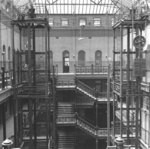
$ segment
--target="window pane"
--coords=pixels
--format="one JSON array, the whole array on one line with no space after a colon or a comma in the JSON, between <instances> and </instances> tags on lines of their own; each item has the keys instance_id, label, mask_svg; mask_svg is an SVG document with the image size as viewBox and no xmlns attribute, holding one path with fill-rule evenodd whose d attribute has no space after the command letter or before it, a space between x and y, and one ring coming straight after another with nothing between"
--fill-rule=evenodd
<instances>
[{"instance_id":1,"label":"window pane","mask_svg":"<svg viewBox=\"0 0 150 149\"><path fill-rule=\"evenodd\" d=\"M80 19L79 26L85 26L86 24L86 20L84 19Z\"/></svg>"},{"instance_id":2,"label":"window pane","mask_svg":"<svg viewBox=\"0 0 150 149\"><path fill-rule=\"evenodd\" d=\"M62 26L68 26L69 22L68 24L68 19L67 18L63 18L62 21Z\"/></svg>"},{"instance_id":3,"label":"window pane","mask_svg":"<svg viewBox=\"0 0 150 149\"><path fill-rule=\"evenodd\" d=\"M101 19L99 18L94 18L94 26L101 26Z\"/></svg>"},{"instance_id":4,"label":"window pane","mask_svg":"<svg viewBox=\"0 0 150 149\"><path fill-rule=\"evenodd\" d=\"M53 18L49 18L49 25L52 26L53 26Z\"/></svg>"}]
</instances>

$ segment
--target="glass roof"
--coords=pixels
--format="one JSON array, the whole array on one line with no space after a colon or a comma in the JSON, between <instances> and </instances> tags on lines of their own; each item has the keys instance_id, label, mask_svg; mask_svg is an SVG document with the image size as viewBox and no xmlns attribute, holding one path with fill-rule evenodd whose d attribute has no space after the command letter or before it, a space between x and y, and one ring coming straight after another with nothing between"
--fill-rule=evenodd
<instances>
[{"instance_id":1,"label":"glass roof","mask_svg":"<svg viewBox=\"0 0 150 149\"><path fill-rule=\"evenodd\" d=\"M116 14L123 13L126 11L128 11L134 7L142 7L142 3L144 2L149 8L149 4L150 2L147 0L12 0L15 6L16 7L23 13L27 12L26 11L32 4L35 9L35 13L38 14Z\"/></svg>"},{"instance_id":2,"label":"glass roof","mask_svg":"<svg viewBox=\"0 0 150 149\"><path fill-rule=\"evenodd\" d=\"M111 0L14 0L14 5L22 11L20 12L24 12L29 5L32 4L35 9L35 13L38 14L42 14L46 13L51 14L107 14L113 14L118 13L119 7Z\"/></svg>"}]
</instances>

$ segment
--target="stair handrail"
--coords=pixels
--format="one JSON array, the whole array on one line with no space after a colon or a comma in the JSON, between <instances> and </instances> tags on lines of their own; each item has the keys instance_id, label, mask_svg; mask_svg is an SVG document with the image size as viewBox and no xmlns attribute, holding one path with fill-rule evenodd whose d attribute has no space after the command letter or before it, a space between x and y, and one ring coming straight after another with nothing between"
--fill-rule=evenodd
<instances>
[{"instance_id":1,"label":"stair handrail","mask_svg":"<svg viewBox=\"0 0 150 149\"><path fill-rule=\"evenodd\" d=\"M66 86L75 85L74 76L72 76L74 77L69 80L63 80L59 79L59 75L57 78L57 85Z\"/></svg>"},{"instance_id":2,"label":"stair handrail","mask_svg":"<svg viewBox=\"0 0 150 149\"><path fill-rule=\"evenodd\" d=\"M99 137L103 136L107 136L108 129L106 128L100 128L93 125L82 118L81 117L77 115L76 117L77 121L77 125L79 126L81 125L78 125L79 120L83 122L84 124L88 124L85 126L89 126L87 127L91 129L87 129L90 133L92 130L93 133L92 134L96 135L94 136L99 136ZM112 131L111 127L110 129L110 133Z\"/></svg>"},{"instance_id":3,"label":"stair handrail","mask_svg":"<svg viewBox=\"0 0 150 149\"><path fill-rule=\"evenodd\" d=\"M95 97L95 90L90 87L84 83L80 81L76 78L75 81L76 86L86 91Z\"/></svg>"},{"instance_id":4,"label":"stair handrail","mask_svg":"<svg viewBox=\"0 0 150 149\"><path fill-rule=\"evenodd\" d=\"M93 125L87 121L85 120L81 117L76 114L73 116L69 116L65 117L61 116L63 117L59 116L57 118L57 122L60 122L61 119L61 122L66 122L64 123L68 122L66 123L70 122L77 125L78 126L83 129L95 136L101 137L102 136L106 136L107 138L107 133L108 129L106 128L100 128ZM111 129L110 127L110 131L111 133Z\"/></svg>"},{"instance_id":5,"label":"stair handrail","mask_svg":"<svg viewBox=\"0 0 150 149\"><path fill-rule=\"evenodd\" d=\"M69 116L65 117L61 116L58 116L57 119L58 124L59 122L63 123L61 122L66 123L66 122L69 123L74 123L75 125L76 121L76 118L73 116Z\"/></svg>"},{"instance_id":6,"label":"stair handrail","mask_svg":"<svg viewBox=\"0 0 150 149\"><path fill-rule=\"evenodd\" d=\"M91 124L90 123L86 121L82 118L78 116L77 115L76 123L78 124L76 125L85 129L89 132L93 134L94 135L98 134L97 133L96 127Z\"/></svg>"}]
</instances>

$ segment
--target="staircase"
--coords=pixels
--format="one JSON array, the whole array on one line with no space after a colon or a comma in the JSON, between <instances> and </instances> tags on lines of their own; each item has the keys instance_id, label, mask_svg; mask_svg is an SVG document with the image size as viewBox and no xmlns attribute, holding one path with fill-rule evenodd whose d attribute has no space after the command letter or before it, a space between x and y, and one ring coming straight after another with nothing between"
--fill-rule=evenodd
<instances>
[{"instance_id":1,"label":"staircase","mask_svg":"<svg viewBox=\"0 0 150 149\"><path fill-rule=\"evenodd\" d=\"M95 100L97 100L95 96L95 90L94 90L84 83L78 80L76 80L76 89L81 93Z\"/></svg>"},{"instance_id":2,"label":"staircase","mask_svg":"<svg viewBox=\"0 0 150 149\"><path fill-rule=\"evenodd\" d=\"M75 88L76 86L77 91L78 91L83 94L95 100L97 100L95 96L95 90L94 90L90 87L84 83L80 81L79 81L77 78L75 82L74 75L58 75L57 80L56 87L58 88L56 89L61 88Z\"/></svg>"},{"instance_id":3,"label":"staircase","mask_svg":"<svg viewBox=\"0 0 150 149\"><path fill-rule=\"evenodd\" d=\"M78 127L90 135L92 135L94 137L102 138L106 138L107 136L107 130L108 132L107 128L97 128L93 125L88 122L82 118L78 116L76 123Z\"/></svg>"},{"instance_id":4,"label":"staircase","mask_svg":"<svg viewBox=\"0 0 150 149\"><path fill-rule=\"evenodd\" d=\"M59 132L58 137L58 149L74 149L75 147L75 136L72 134L60 134Z\"/></svg>"},{"instance_id":5,"label":"staircase","mask_svg":"<svg viewBox=\"0 0 150 149\"><path fill-rule=\"evenodd\" d=\"M106 138L107 136L107 130L108 132L107 128L97 128L93 125L88 122L82 118L76 115L76 116L74 115L65 117L65 116L63 113L61 117L59 116L57 116L57 124L62 125L69 125L70 127L70 123L71 124L78 127L79 128L88 134L94 137L102 138Z\"/></svg>"},{"instance_id":6,"label":"staircase","mask_svg":"<svg viewBox=\"0 0 150 149\"><path fill-rule=\"evenodd\" d=\"M58 103L57 108L57 124L75 124L76 121L74 115L74 109L72 104L66 103Z\"/></svg>"}]
</instances>

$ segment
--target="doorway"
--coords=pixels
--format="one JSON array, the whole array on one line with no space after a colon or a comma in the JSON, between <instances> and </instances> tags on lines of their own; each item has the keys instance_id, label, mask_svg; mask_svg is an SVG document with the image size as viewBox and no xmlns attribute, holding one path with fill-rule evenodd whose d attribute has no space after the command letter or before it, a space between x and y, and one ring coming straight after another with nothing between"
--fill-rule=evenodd
<instances>
[{"instance_id":1,"label":"doorway","mask_svg":"<svg viewBox=\"0 0 150 149\"><path fill-rule=\"evenodd\" d=\"M68 51L64 51L63 54L63 73L69 73L69 62L70 64L69 59L69 52Z\"/></svg>"}]
</instances>

